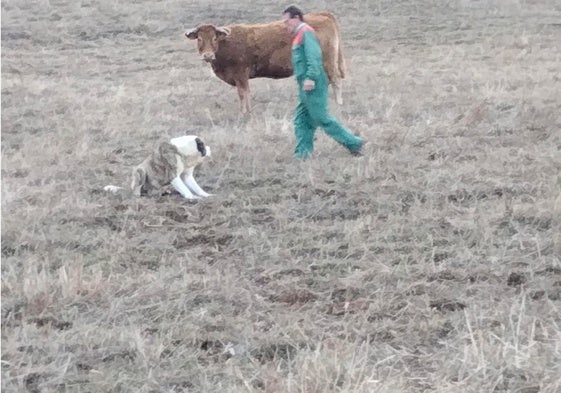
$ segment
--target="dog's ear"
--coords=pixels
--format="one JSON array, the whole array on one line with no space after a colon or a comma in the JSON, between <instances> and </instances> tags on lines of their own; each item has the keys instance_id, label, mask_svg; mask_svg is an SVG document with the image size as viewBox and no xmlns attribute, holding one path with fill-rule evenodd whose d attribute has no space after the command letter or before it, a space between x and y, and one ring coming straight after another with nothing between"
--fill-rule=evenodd
<instances>
[{"instance_id":1,"label":"dog's ear","mask_svg":"<svg viewBox=\"0 0 561 393\"><path fill-rule=\"evenodd\" d=\"M206 147L204 143L201 139L197 137L195 140L197 149L201 155L203 157L207 155L207 151Z\"/></svg>"},{"instance_id":2,"label":"dog's ear","mask_svg":"<svg viewBox=\"0 0 561 393\"><path fill-rule=\"evenodd\" d=\"M177 147L167 142L162 142L158 148L158 154L162 162L166 163L168 167L172 168L176 166L177 160L176 155L179 154Z\"/></svg>"},{"instance_id":3,"label":"dog's ear","mask_svg":"<svg viewBox=\"0 0 561 393\"><path fill-rule=\"evenodd\" d=\"M140 167L137 167L133 169L132 178L131 188L134 195L138 197L142 196L141 195L142 189L146 181L146 173L144 169Z\"/></svg>"}]
</instances>

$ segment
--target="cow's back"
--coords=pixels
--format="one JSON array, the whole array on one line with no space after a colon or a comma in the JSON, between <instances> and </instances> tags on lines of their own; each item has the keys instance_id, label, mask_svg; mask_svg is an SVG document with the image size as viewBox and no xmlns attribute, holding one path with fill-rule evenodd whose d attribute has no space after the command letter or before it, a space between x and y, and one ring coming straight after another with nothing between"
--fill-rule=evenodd
<instances>
[{"instance_id":1,"label":"cow's back","mask_svg":"<svg viewBox=\"0 0 561 393\"><path fill-rule=\"evenodd\" d=\"M275 21L270 23L258 24L243 24L226 26L230 31L230 35L222 41L217 56L215 64L227 74L231 70L227 68L249 69L249 78L265 77L272 78L284 78L293 75L291 60L291 47L292 37L286 30L282 21ZM330 13L324 12L305 14L304 21L314 28L322 49L324 67L331 81L333 72L337 72L336 66L333 59L339 43L339 34L335 17ZM220 72L219 68L214 70Z\"/></svg>"},{"instance_id":2,"label":"cow's back","mask_svg":"<svg viewBox=\"0 0 561 393\"><path fill-rule=\"evenodd\" d=\"M344 78L345 74L344 65L344 61L342 58L339 27L335 17L331 12L319 12L318 13L308 14L304 16L304 20L313 27L316 32L322 50L323 60L323 65L331 82L335 79Z\"/></svg>"}]
</instances>

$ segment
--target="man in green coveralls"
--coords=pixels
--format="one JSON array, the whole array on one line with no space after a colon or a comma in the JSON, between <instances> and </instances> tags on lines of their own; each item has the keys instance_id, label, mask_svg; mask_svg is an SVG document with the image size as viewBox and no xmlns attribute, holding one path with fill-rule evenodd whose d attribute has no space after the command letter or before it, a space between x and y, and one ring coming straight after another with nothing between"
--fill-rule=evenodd
<instances>
[{"instance_id":1,"label":"man in green coveralls","mask_svg":"<svg viewBox=\"0 0 561 393\"><path fill-rule=\"evenodd\" d=\"M313 142L315 130L318 126L324 129L326 133L348 149L350 153L356 156L362 155L363 140L350 132L332 116L328 112L328 80L323 65L321 48L313 28L304 22L302 10L295 6L289 6L283 13L283 21L287 29L292 35L292 62L294 74L298 85L298 104L295 110L293 119L296 139L296 146L293 157L306 159L313 150Z\"/></svg>"}]
</instances>

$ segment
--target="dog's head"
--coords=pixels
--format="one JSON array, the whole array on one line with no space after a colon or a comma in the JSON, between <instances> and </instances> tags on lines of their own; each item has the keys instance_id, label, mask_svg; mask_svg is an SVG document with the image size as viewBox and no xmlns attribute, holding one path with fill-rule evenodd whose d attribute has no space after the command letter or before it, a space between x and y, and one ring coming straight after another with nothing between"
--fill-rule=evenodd
<instances>
[{"instance_id":1,"label":"dog's head","mask_svg":"<svg viewBox=\"0 0 561 393\"><path fill-rule=\"evenodd\" d=\"M211 153L210 151L210 147L206 145L200 138L194 135L186 135L181 137L173 138L169 141L172 145L176 146L178 150L182 155L190 157L194 157L198 156L203 157L209 157Z\"/></svg>"}]
</instances>

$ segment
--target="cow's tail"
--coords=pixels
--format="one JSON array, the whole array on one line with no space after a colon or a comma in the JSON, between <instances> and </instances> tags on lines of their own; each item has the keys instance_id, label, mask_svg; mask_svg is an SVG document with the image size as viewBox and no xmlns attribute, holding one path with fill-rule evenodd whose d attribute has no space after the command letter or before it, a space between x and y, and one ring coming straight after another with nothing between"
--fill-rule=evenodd
<instances>
[{"instance_id":1,"label":"cow's tail","mask_svg":"<svg viewBox=\"0 0 561 393\"><path fill-rule=\"evenodd\" d=\"M337 54L337 58L338 72L341 79L344 79L347 73L346 64L343 54L342 46L341 41L340 26L337 19L333 13L329 12L320 12L327 17L332 20L336 27L337 39L337 49L336 47Z\"/></svg>"}]
</instances>

